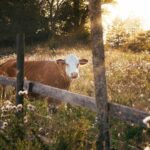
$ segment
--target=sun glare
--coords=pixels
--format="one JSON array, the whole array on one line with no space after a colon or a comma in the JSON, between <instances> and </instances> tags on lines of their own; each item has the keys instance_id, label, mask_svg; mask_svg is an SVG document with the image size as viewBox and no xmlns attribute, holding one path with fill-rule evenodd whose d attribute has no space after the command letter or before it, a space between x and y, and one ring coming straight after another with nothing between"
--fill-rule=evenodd
<instances>
[{"instance_id":1,"label":"sun glare","mask_svg":"<svg viewBox=\"0 0 150 150\"><path fill-rule=\"evenodd\" d=\"M124 20L125 19L127 19L129 17L135 18L139 18L141 21L143 28L143 29L148 30L150 30L150 7L149 9L150 4L150 0L117 0L117 4L113 5L106 6L109 12L110 12L108 16L109 16L106 22L106 24L109 24L115 17L119 17Z\"/></svg>"}]
</instances>

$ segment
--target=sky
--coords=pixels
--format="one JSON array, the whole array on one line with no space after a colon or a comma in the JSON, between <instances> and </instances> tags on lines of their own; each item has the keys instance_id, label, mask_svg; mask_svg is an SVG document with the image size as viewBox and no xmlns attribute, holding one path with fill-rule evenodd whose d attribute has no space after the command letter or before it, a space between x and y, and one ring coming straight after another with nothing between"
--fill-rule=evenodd
<instances>
[{"instance_id":1,"label":"sky","mask_svg":"<svg viewBox=\"0 0 150 150\"><path fill-rule=\"evenodd\" d=\"M150 0L117 0L117 4L111 5L107 5L106 8L107 8L109 12L108 17L104 18L104 22L107 24L111 24L112 20L116 17L118 16L119 17L124 20L125 19L127 19L129 17L137 18L137 17L141 19L142 25L144 30L150 30Z\"/></svg>"}]
</instances>

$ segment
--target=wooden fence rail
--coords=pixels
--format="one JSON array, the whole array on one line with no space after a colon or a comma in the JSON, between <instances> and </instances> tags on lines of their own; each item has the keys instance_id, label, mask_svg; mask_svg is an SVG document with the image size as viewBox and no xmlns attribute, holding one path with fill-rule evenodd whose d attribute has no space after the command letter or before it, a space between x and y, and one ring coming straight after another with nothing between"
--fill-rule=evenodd
<instances>
[{"instance_id":1,"label":"wooden fence rail","mask_svg":"<svg viewBox=\"0 0 150 150\"><path fill-rule=\"evenodd\" d=\"M96 108L95 99L91 97L87 96L85 96L60 89L45 85L40 83L29 81L24 81L24 89L29 89L29 85L33 84L32 85L32 92L39 94L39 95L51 97L64 102L69 103L73 105L80 106L87 108L94 112L96 112ZM142 111L126 106L114 103L110 103L109 101L108 105L109 109L109 116L124 121L145 127L147 126L143 123L143 119L148 116L150 116L150 113ZM16 86L16 80L12 78L8 77L0 76L0 84L3 85L10 85L14 87Z\"/></svg>"}]
</instances>

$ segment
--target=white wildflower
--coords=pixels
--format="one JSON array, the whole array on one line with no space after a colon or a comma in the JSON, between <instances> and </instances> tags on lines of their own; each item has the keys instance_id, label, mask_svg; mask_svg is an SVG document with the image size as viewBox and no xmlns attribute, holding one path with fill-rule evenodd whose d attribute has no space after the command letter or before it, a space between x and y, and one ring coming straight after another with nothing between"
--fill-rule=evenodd
<instances>
[{"instance_id":1,"label":"white wildflower","mask_svg":"<svg viewBox=\"0 0 150 150\"><path fill-rule=\"evenodd\" d=\"M2 105L1 110L3 113L8 111L6 109L6 108L7 107L3 106Z\"/></svg>"},{"instance_id":2,"label":"white wildflower","mask_svg":"<svg viewBox=\"0 0 150 150\"><path fill-rule=\"evenodd\" d=\"M23 107L23 105L22 104L18 104L17 107L17 111L22 111Z\"/></svg>"},{"instance_id":3,"label":"white wildflower","mask_svg":"<svg viewBox=\"0 0 150 150\"><path fill-rule=\"evenodd\" d=\"M49 132L46 132L45 135L48 136L49 134Z\"/></svg>"},{"instance_id":4,"label":"white wildflower","mask_svg":"<svg viewBox=\"0 0 150 150\"><path fill-rule=\"evenodd\" d=\"M3 126L6 127L8 126L8 123L7 122L3 122Z\"/></svg>"},{"instance_id":5,"label":"white wildflower","mask_svg":"<svg viewBox=\"0 0 150 150\"><path fill-rule=\"evenodd\" d=\"M24 116L24 123L28 123L28 116Z\"/></svg>"},{"instance_id":6,"label":"white wildflower","mask_svg":"<svg viewBox=\"0 0 150 150\"><path fill-rule=\"evenodd\" d=\"M44 130L41 126L39 129L39 133L40 132Z\"/></svg>"},{"instance_id":7,"label":"white wildflower","mask_svg":"<svg viewBox=\"0 0 150 150\"><path fill-rule=\"evenodd\" d=\"M12 102L8 100L4 102L4 105L12 105Z\"/></svg>"},{"instance_id":8,"label":"white wildflower","mask_svg":"<svg viewBox=\"0 0 150 150\"><path fill-rule=\"evenodd\" d=\"M39 129L39 133L42 135L46 134L45 133L44 129L41 127Z\"/></svg>"},{"instance_id":9,"label":"white wildflower","mask_svg":"<svg viewBox=\"0 0 150 150\"><path fill-rule=\"evenodd\" d=\"M4 118L8 116L2 113L1 116L1 118Z\"/></svg>"},{"instance_id":10,"label":"white wildflower","mask_svg":"<svg viewBox=\"0 0 150 150\"><path fill-rule=\"evenodd\" d=\"M5 129L8 125L8 123L7 122L3 122L2 127L1 125L1 129Z\"/></svg>"},{"instance_id":11,"label":"white wildflower","mask_svg":"<svg viewBox=\"0 0 150 150\"><path fill-rule=\"evenodd\" d=\"M147 117L143 119L143 123L147 125L148 128L150 128L150 116Z\"/></svg>"},{"instance_id":12,"label":"white wildflower","mask_svg":"<svg viewBox=\"0 0 150 150\"><path fill-rule=\"evenodd\" d=\"M28 104L27 107L28 110L31 111L35 111L36 108L34 108L36 107L30 104Z\"/></svg>"},{"instance_id":13,"label":"white wildflower","mask_svg":"<svg viewBox=\"0 0 150 150\"><path fill-rule=\"evenodd\" d=\"M27 95L28 93L28 91L26 90L22 91L20 91L19 90L18 95Z\"/></svg>"},{"instance_id":14,"label":"white wildflower","mask_svg":"<svg viewBox=\"0 0 150 150\"><path fill-rule=\"evenodd\" d=\"M140 97L143 98L144 96L144 94L140 94Z\"/></svg>"},{"instance_id":15,"label":"white wildflower","mask_svg":"<svg viewBox=\"0 0 150 150\"><path fill-rule=\"evenodd\" d=\"M12 110L15 111L17 110L17 107L16 106L12 106Z\"/></svg>"},{"instance_id":16,"label":"white wildflower","mask_svg":"<svg viewBox=\"0 0 150 150\"><path fill-rule=\"evenodd\" d=\"M5 108L8 112L9 111L12 109L12 106L10 105L6 105Z\"/></svg>"}]
</instances>

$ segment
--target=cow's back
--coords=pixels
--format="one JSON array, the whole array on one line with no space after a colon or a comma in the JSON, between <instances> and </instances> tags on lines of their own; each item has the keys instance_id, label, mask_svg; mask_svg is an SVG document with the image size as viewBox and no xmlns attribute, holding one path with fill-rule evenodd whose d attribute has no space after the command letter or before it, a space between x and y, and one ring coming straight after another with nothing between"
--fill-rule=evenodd
<instances>
[{"instance_id":1,"label":"cow's back","mask_svg":"<svg viewBox=\"0 0 150 150\"><path fill-rule=\"evenodd\" d=\"M0 70L4 72L6 76L13 77L15 77L17 74L16 64L16 60L15 59L11 59L9 60L4 63L0 65Z\"/></svg>"},{"instance_id":2,"label":"cow's back","mask_svg":"<svg viewBox=\"0 0 150 150\"><path fill-rule=\"evenodd\" d=\"M25 76L27 79L28 80L36 81L44 84L59 88L64 89L68 89L70 84L70 80L67 76L65 72L64 67L63 65L59 65L55 62L51 61L26 61L25 64L24 68L25 72Z\"/></svg>"}]
</instances>

